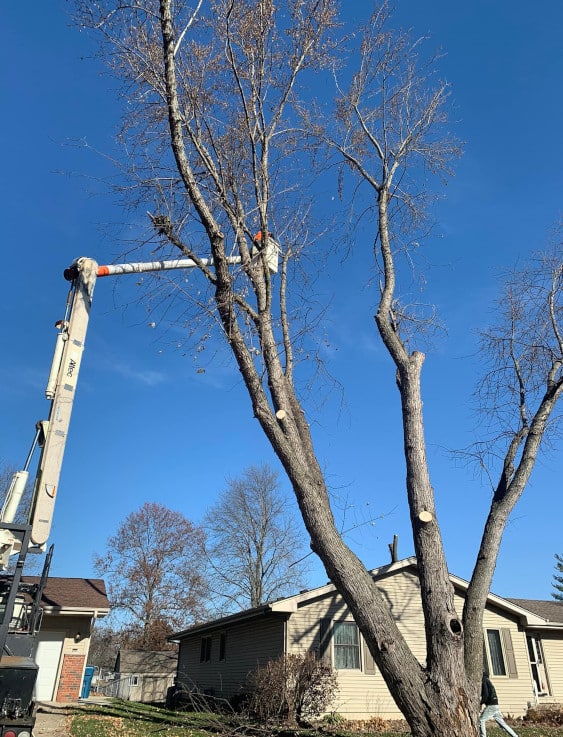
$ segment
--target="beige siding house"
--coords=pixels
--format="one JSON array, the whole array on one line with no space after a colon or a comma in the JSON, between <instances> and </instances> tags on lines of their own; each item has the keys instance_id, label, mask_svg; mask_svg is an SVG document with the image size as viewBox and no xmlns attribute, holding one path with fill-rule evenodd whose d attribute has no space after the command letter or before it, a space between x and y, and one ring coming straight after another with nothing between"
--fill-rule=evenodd
<instances>
[{"instance_id":1,"label":"beige siding house","mask_svg":"<svg viewBox=\"0 0 563 737\"><path fill-rule=\"evenodd\" d=\"M367 648L347 607L331 583L260 607L195 626L171 636L179 645L177 680L182 687L226 699L244 692L247 675L258 666L282 654L313 651L329 659L337 673L339 689L337 699L330 709L349 719L365 719L377 716L390 720L401 716ZM483 631L488 669L505 713L515 716L522 716L529 706L541 703L563 703L563 603L506 599L490 594L484 616ZM422 664L425 659L424 623L421 609L419 583L415 558L409 558L372 571L374 579L388 601L392 611L411 648ZM452 575L451 579L461 612L467 582Z\"/></svg>"},{"instance_id":2,"label":"beige siding house","mask_svg":"<svg viewBox=\"0 0 563 737\"><path fill-rule=\"evenodd\" d=\"M115 680L106 687L105 694L132 701L147 703L165 701L168 690L173 684L177 668L177 653L173 651L151 651L123 650L117 654L115 669Z\"/></svg>"}]
</instances>

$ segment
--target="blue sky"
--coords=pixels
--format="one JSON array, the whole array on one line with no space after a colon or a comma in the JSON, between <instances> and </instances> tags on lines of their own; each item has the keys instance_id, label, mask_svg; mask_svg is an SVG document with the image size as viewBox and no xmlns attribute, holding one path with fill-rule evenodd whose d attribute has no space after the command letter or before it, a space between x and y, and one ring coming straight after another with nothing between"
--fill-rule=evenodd
<instances>
[{"instance_id":1,"label":"blue sky","mask_svg":"<svg viewBox=\"0 0 563 737\"><path fill-rule=\"evenodd\" d=\"M470 574L490 494L479 477L452 461L448 449L467 445L475 437L469 400L475 379L475 329L489 315L499 268L511 266L548 242L550 230L561 215L563 104L561 100L563 4L542 0L532 6L519 0L397 2L397 19L446 52L440 67L453 87L457 136L465 142L465 152L437 210L438 225L427 243L429 292L449 330L428 356L423 378L430 463L450 569L464 578ZM33 4L4 3L1 12L3 184L3 258L0 298L2 361L0 461L20 467L25 460L36 422L49 414L43 395L56 333L53 324L62 317L68 288L61 271L77 256L88 255L105 264L122 251L117 239L128 218L106 193L100 179L111 174L111 162L91 150L112 153L119 116L111 81L92 57L90 41L69 24L64 1ZM55 545L54 576L93 576L92 559L125 516L147 501L162 502L198 523L228 478L238 476L248 464L277 463L252 416L249 400L231 362L220 359L199 375L189 354L175 349L166 330L148 327L135 282L98 282L51 538ZM327 328L331 372L345 385L343 397L334 393L316 410L312 424L315 442L338 508L344 511L347 538L369 568L389 562L387 546L398 533L400 557L413 554L405 502L398 399L391 368L375 339L370 299L356 277L363 261L353 256L333 278L333 304ZM513 597L550 598L555 551L561 553L561 452L541 457L529 488L507 527L493 586L495 593ZM323 584L327 575L313 563L310 585ZM359 14L372 4L355 1L348 12ZM91 149L72 144L85 141Z\"/></svg>"}]
</instances>

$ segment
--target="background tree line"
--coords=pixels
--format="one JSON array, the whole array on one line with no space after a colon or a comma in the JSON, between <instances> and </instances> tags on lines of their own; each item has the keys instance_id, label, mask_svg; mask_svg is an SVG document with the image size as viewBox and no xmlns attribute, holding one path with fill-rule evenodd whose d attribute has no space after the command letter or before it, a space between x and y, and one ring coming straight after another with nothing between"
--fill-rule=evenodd
<instances>
[{"instance_id":1,"label":"background tree line","mask_svg":"<svg viewBox=\"0 0 563 737\"><path fill-rule=\"evenodd\" d=\"M303 531L290 511L288 498L283 492L276 472L268 464L246 468L240 477L230 479L200 524L194 524L180 514L158 504L148 502L127 517L108 541L105 553L95 558L96 571L106 580L112 612L109 622L98 627L93 636L92 664L113 667L117 649L165 650L175 648L166 638L173 632L204 619L255 606L295 592L305 584L306 566Z\"/></svg>"}]
</instances>

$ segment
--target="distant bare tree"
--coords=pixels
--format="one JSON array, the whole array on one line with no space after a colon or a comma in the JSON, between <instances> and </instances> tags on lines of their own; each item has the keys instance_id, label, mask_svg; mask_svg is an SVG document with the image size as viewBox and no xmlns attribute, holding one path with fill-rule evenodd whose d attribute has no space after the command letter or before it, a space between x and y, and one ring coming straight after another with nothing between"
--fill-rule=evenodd
<instances>
[{"instance_id":1,"label":"distant bare tree","mask_svg":"<svg viewBox=\"0 0 563 737\"><path fill-rule=\"evenodd\" d=\"M2 462L0 462L0 493L3 499L7 492L13 476L15 469L9 465Z\"/></svg>"},{"instance_id":2,"label":"distant bare tree","mask_svg":"<svg viewBox=\"0 0 563 737\"><path fill-rule=\"evenodd\" d=\"M552 287L536 291L538 320L513 311L490 336L494 357L502 362L508 394L494 406L502 411L505 401L515 402L514 422L505 428L490 513L463 614L457 612L443 547L426 453L421 380L424 359L420 344L428 328L435 329L435 312L401 288L405 275L410 282L419 235L424 233L430 178L444 176L460 150L445 128L449 88L436 77L434 60L423 61L420 41L389 29L388 5L378 6L362 30L338 38L338 2L329 0L212 0L205 4L166 0L140 0L132 4L78 1L82 23L102 34L106 59L123 82L127 103L123 130L129 179L121 188L133 207L149 202L151 232L142 245L161 257L182 255L194 260L198 272L182 281L168 278L165 289L191 306L191 314L214 321L235 359L257 420L288 475L313 548L350 609L391 692L416 737L476 735L482 653L482 615L506 521L527 482L543 436L562 390L561 297L561 270L544 272ZM408 503L421 586L427 657L423 665L410 649L388 606L362 562L345 543L335 521L325 477L315 451L303 392L318 345L311 314L309 255L307 248L315 239L309 226L317 205L313 177L318 165L328 163L339 177L335 191L354 181L356 210L372 228L371 251L364 274L377 268L376 323L379 338L392 361L401 403ZM337 81L337 104L333 109L315 94L329 80L328 69ZM275 237L283 245L279 273L274 276L267 258ZM387 428L374 425L374 442ZM376 376L370 391L378 391L383 382ZM326 253L314 265L327 268ZM187 330L198 326L197 320L186 319Z\"/></svg>"},{"instance_id":3,"label":"distant bare tree","mask_svg":"<svg viewBox=\"0 0 563 737\"><path fill-rule=\"evenodd\" d=\"M120 636L118 631L104 623L97 622L91 634L90 643L88 654L88 664L101 668L113 670L115 666L116 659L120 646Z\"/></svg>"},{"instance_id":4,"label":"distant bare tree","mask_svg":"<svg viewBox=\"0 0 563 737\"><path fill-rule=\"evenodd\" d=\"M295 593L304 585L306 570L305 561L299 561L306 554L304 540L289 509L288 501L281 491L277 474L271 467L265 465L248 467L239 478L229 479L227 488L220 494L217 502L208 510L203 524L207 534L207 556L211 569L211 584L218 599L220 609L255 607L279 597Z\"/></svg>"},{"instance_id":5,"label":"distant bare tree","mask_svg":"<svg viewBox=\"0 0 563 737\"><path fill-rule=\"evenodd\" d=\"M115 535L108 539L106 553L95 558L95 567L99 574L106 577L111 608L125 615L125 623L119 630L133 632L136 646L142 649L154 649L156 641L162 644L163 635L202 618L206 605L206 586L202 573L201 551L204 537L203 531L182 515L159 504L147 502L137 511L130 514L120 525Z\"/></svg>"},{"instance_id":6,"label":"distant bare tree","mask_svg":"<svg viewBox=\"0 0 563 737\"><path fill-rule=\"evenodd\" d=\"M137 623L124 624L110 614L110 619L101 623L97 623L92 633L89 650L88 663L106 669L114 670L117 655L120 650L173 651L177 650L177 645L166 639L175 629L165 620L152 621L147 629Z\"/></svg>"}]
</instances>

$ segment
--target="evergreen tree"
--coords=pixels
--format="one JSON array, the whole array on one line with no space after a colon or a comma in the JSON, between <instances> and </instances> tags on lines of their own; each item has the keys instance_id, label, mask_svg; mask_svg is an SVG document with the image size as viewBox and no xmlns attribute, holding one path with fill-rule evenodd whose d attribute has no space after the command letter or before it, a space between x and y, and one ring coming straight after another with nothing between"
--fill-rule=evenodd
<instances>
[{"instance_id":1,"label":"evergreen tree","mask_svg":"<svg viewBox=\"0 0 563 737\"><path fill-rule=\"evenodd\" d=\"M556 563L556 571L558 572L553 574L554 581L552 585L555 590L552 594L553 598L559 601L563 601L563 556L555 553Z\"/></svg>"}]
</instances>

